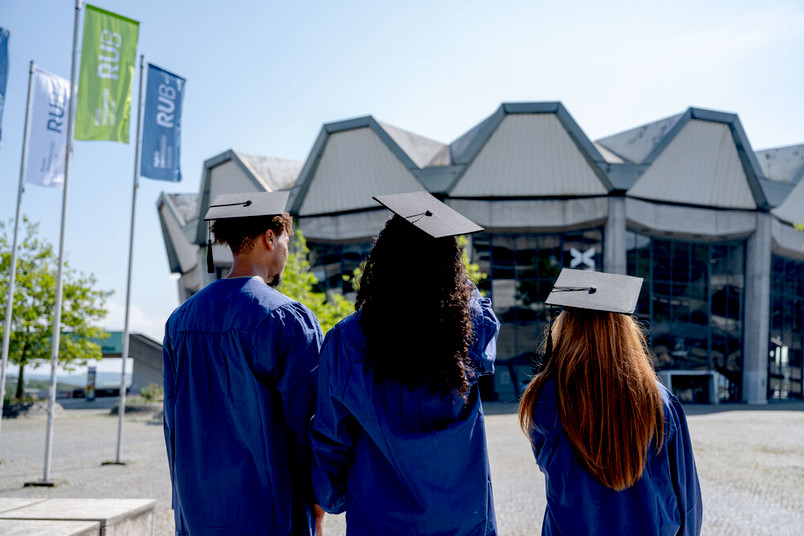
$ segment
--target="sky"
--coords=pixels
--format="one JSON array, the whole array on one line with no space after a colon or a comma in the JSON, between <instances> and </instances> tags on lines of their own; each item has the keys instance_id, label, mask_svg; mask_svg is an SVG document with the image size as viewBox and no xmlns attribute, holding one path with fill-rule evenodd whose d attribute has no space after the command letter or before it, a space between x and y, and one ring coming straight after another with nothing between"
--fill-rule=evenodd
<instances>
[{"instance_id":1,"label":"sky","mask_svg":"<svg viewBox=\"0 0 804 536\"><path fill-rule=\"evenodd\" d=\"M97 0L96 5L140 22L138 55L187 79L183 113L180 184L141 179L137 196L130 328L162 341L164 321L178 304L176 277L170 274L156 209L159 192L198 192L203 162L231 148L246 153L305 161L323 124L364 115L448 144L494 112L502 102L561 101L585 133L593 140L697 107L737 113L754 150L804 143L804 4L800 1L681 0L676 2L584 1L315 1ZM98 288L113 290L103 327L122 331L131 210L134 144L76 141L71 169L65 235L66 260L77 270L96 275ZM29 62L69 79L75 0L0 0L0 27L10 30L10 70L0 144L0 220L7 222L15 217ZM62 190L27 186L21 212L40 224L41 235L58 248ZM136 106L140 69L136 69L131 98Z\"/></svg>"}]
</instances>

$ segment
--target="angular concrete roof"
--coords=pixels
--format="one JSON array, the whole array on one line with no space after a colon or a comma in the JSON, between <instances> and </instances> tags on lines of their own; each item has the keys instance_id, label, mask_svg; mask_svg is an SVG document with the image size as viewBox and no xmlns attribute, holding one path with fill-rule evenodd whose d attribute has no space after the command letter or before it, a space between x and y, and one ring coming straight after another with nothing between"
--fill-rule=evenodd
<instances>
[{"instance_id":1,"label":"angular concrete roof","mask_svg":"<svg viewBox=\"0 0 804 536\"><path fill-rule=\"evenodd\" d=\"M303 162L256 155L250 155L238 152L232 149L233 154L236 155L253 176L265 186L266 191L286 190L292 188L303 166Z\"/></svg>"},{"instance_id":2,"label":"angular concrete roof","mask_svg":"<svg viewBox=\"0 0 804 536\"><path fill-rule=\"evenodd\" d=\"M205 214L211 202L212 192L225 192L229 193L244 191L272 191L290 189L295 183L299 173L303 166L302 162L290 160L242 154L232 148L220 154L205 161L198 201L198 215ZM214 169L228 164L232 165L238 176L237 180L238 184L234 187L223 185L212 185L213 173ZM196 226L196 232L195 243L200 244L206 243L207 226L200 216Z\"/></svg>"},{"instance_id":3,"label":"angular concrete roof","mask_svg":"<svg viewBox=\"0 0 804 536\"><path fill-rule=\"evenodd\" d=\"M757 159L762 169L765 178L759 181L762 186L770 205L774 207L781 205L804 176L804 145L794 145L785 147L771 148L756 152Z\"/></svg>"},{"instance_id":4,"label":"angular concrete roof","mask_svg":"<svg viewBox=\"0 0 804 536\"><path fill-rule=\"evenodd\" d=\"M762 172L737 116L732 114L694 108L690 108L682 116L641 161L647 167L626 194L632 197L663 202L733 209L753 209L768 210L769 204L760 183Z\"/></svg>"},{"instance_id":5,"label":"angular concrete roof","mask_svg":"<svg viewBox=\"0 0 804 536\"><path fill-rule=\"evenodd\" d=\"M559 101L539 103L505 103L495 113L452 144L452 164L464 167L447 191L450 197L477 198L506 197L552 197L606 195L614 188L604 171L607 162Z\"/></svg>"},{"instance_id":6,"label":"angular concrete roof","mask_svg":"<svg viewBox=\"0 0 804 536\"><path fill-rule=\"evenodd\" d=\"M780 220L790 224L804 224L804 180L799 180L799 182L787 196L785 200L777 207L771 210L772 214Z\"/></svg>"},{"instance_id":7,"label":"angular concrete roof","mask_svg":"<svg viewBox=\"0 0 804 536\"><path fill-rule=\"evenodd\" d=\"M763 171L764 175L767 179L780 182L797 183L804 174L804 144L767 149L756 152L757 159Z\"/></svg>"},{"instance_id":8,"label":"angular concrete roof","mask_svg":"<svg viewBox=\"0 0 804 536\"><path fill-rule=\"evenodd\" d=\"M597 140L595 143L602 146L628 163L643 163L647 158L668 135L682 118L684 114L676 115Z\"/></svg>"},{"instance_id":9,"label":"angular concrete roof","mask_svg":"<svg viewBox=\"0 0 804 536\"><path fill-rule=\"evenodd\" d=\"M427 166L440 153L448 147L447 144L442 143L378 121L378 124L391 138L411 159L420 168Z\"/></svg>"},{"instance_id":10,"label":"angular concrete roof","mask_svg":"<svg viewBox=\"0 0 804 536\"><path fill-rule=\"evenodd\" d=\"M421 168L417 162L426 162L444 148L441 143L386 125L381 125L371 116L324 125L314 146L291 193L288 210L300 217L367 210L382 209L372 198L373 195L400 193L425 189L415 174Z\"/></svg>"},{"instance_id":11,"label":"angular concrete roof","mask_svg":"<svg viewBox=\"0 0 804 536\"><path fill-rule=\"evenodd\" d=\"M163 192L157 200L157 209L171 273L186 273L192 270L198 262L198 254L199 246L194 243L198 217L198 194L167 194Z\"/></svg>"}]
</instances>

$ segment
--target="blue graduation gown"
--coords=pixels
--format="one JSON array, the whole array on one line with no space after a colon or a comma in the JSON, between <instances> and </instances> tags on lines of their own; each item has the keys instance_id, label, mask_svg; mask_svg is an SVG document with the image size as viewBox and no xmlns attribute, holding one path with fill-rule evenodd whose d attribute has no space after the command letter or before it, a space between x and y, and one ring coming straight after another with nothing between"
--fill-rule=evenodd
<instances>
[{"instance_id":1,"label":"blue graduation gown","mask_svg":"<svg viewBox=\"0 0 804 536\"><path fill-rule=\"evenodd\" d=\"M314 533L313 497L309 472L308 424L315 408L318 354L323 334L312 312L255 278L233 278L214 281L174 311L167 323L163 349L164 400L164 430L171 475L177 535L309 535Z\"/></svg>"},{"instance_id":2,"label":"blue graduation gown","mask_svg":"<svg viewBox=\"0 0 804 536\"><path fill-rule=\"evenodd\" d=\"M640 536L691 536L701 534L702 506L700 488L688 428L683 410L678 400L659 384L663 406L665 425L665 442L659 453L651 446L643 475L631 488L618 492L606 487L579 465L568 437L558 417L555 384L550 380L544 384L535 405L534 424L530 438L538 466L545 475L547 502L542 531L543 535L587 534L625 536L631 535Z\"/></svg>"},{"instance_id":3,"label":"blue graduation gown","mask_svg":"<svg viewBox=\"0 0 804 536\"><path fill-rule=\"evenodd\" d=\"M426 388L411 390L394 381L375 382L372 369L365 361L365 340L359 322L360 312L345 318L329 332L322 348L317 409L311 427L312 446L314 454L313 481L319 503L329 513L346 512L347 535L351 536L438 535L495 535L496 527L482 410L476 382L469 390L467 404L457 392L447 396L433 394ZM499 324L491 309L491 303L476 292L471 302L476 338L470 353L478 376L492 373ZM406 336L416 336L414 323Z\"/></svg>"}]
</instances>

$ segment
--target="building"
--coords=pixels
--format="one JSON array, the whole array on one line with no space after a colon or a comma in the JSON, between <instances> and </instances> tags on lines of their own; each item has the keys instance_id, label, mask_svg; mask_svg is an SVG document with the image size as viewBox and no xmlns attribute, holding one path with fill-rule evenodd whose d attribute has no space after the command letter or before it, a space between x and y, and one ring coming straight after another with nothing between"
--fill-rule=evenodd
<instances>
[{"instance_id":1,"label":"building","mask_svg":"<svg viewBox=\"0 0 804 536\"><path fill-rule=\"evenodd\" d=\"M133 362L133 370L128 389L131 394L139 394L143 388L153 384L161 387L163 379L162 368L162 345L143 333L129 332L129 356ZM119 331L108 331L109 337L99 342L102 352L103 358L122 358L123 332ZM119 380L116 385L119 389Z\"/></svg>"},{"instance_id":2,"label":"building","mask_svg":"<svg viewBox=\"0 0 804 536\"><path fill-rule=\"evenodd\" d=\"M370 196L426 189L486 229L468 238L471 256L489 276L480 286L491 297L502 326L498 347L498 368L492 385L484 385L484 394L509 399L519 394L548 317L543 301L562 266L636 275L645 279L637 316L650 327L650 342L661 378L686 400L763 403L772 398L802 398L802 363L804 356L804 236L794 226L804 218L804 144L754 152L736 115L698 108L595 141L589 140L560 102L504 104L482 122L449 145L364 117L324 125L305 163L246 155L230 150L205 162L199 194L161 194L158 205L171 271L178 274L181 301L227 270L232 261L228 250L213 245L217 274L207 274L204 261L208 230L201 218L213 197L224 192L290 189L289 208L307 239L315 272L323 288L348 295L352 290L347 276L359 263L388 215Z\"/></svg>"}]
</instances>

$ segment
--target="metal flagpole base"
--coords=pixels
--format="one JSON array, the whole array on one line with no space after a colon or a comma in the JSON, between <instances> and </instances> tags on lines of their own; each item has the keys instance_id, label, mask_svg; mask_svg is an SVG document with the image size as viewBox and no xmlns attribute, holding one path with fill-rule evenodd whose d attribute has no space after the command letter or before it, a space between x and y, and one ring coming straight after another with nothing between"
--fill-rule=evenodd
<instances>
[{"instance_id":1,"label":"metal flagpole base","mask_svg":"<svg viewBox=\"0 0 804 536\"><path fill-rule=\"evenodd\" d=\"M127 465L132 462L121 461L107 460L108 461L104 461L100 464L103 466L112 465L116 465L123 466Z\"/></svg>"},{"instance_id":2,"label":"metal flagpole base","mask_svg":"<svg viewBox=\"0 0 804 536\"><path fill-rule=\"evenodd\" d=\"M45 487L52 488L58 486L66 482L63 480L39 480L37 481L32 481L24 483L23 487Z\"/></svg>"}]
</instances>

